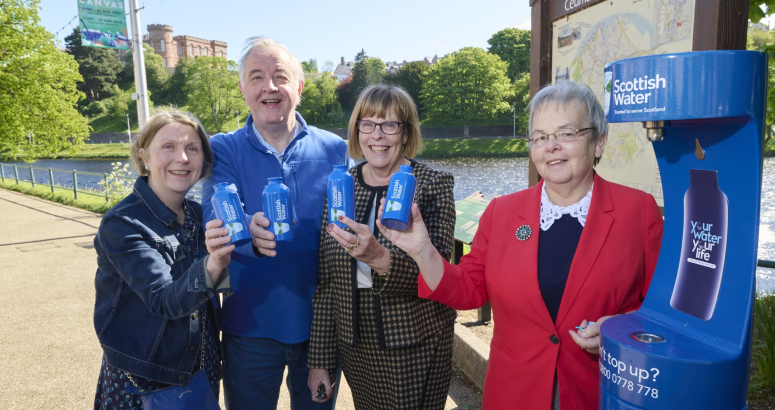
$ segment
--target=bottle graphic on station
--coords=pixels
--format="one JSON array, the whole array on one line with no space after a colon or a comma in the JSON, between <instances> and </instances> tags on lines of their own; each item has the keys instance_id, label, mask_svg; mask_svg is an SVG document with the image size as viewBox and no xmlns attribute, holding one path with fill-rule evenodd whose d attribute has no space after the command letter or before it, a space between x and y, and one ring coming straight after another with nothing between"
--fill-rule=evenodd
<instances>
[{"instance_id":1,"label":"bottle graphic on station","mask_svg":"<svg viewBox=\"0 0 775 410\"><path fill-rule=\"evenodd\" d=\"M717 171L689 169L690 185L685 194L684 201L684 212L683 233L681 253L677 276L670 303L673 308L707 321L712 317L716 304L723 274L727 244L728 200L724 192L719 189Z\"/></svg>"},{"instance_id":2,"label":"bottle graphic on station","mask_svg":"<svg viewBox=\"0 0 775 410\"><path fill-rule=\"evenodd\" d=\"M211 199L212 207L216 218L223 221L223 227L228 228L231 239L230 243L239 246L248 243L252 240L244 210L235 186L226 182L221 182L213 186L214 193Z\"/></svg>"},{"instance_id":3,"label":"bottle graphic on station","mask_svg":"<svg viewBox=\"0 0 775 410\"><path fill-rule=\"evenodd\" d=\"M385 200L381 222L385 226L391 229L400 230L407 229L411 215L411 210L417 184L416 179L412 174L413 168L408 165L399 165L399 171L392 175L389 184Z\"/></svg>"},{"instance_id":4,"label":"bottle graphic on station","mask_svg":"<svg viewBox=\"0 0 775 410\"><path fill-rule=\"evenodd\" d=\"M290 191L288 187L282 183L282 177L276 177L272 178L268 178L268 184L262 192L264 216L270 221L269 230L275 234L275 241L279 241L288 240L293 238L293 214L290 201Z\"/></svg>"},{"instance_id":5,"label":"bottle graphic on station","mask_svg":"<svg viewBox=\"0 0 775 410\"><path fill-rule=\"evenodd\" d=\"M355 221L354 178L348 171L347 165L335 165L333 171L329 176L327 185L328 207L328 213L329 223L334 223L343 228L348 227L338 220L338 216L343 215Z\"/></svg>"}]
</instances>

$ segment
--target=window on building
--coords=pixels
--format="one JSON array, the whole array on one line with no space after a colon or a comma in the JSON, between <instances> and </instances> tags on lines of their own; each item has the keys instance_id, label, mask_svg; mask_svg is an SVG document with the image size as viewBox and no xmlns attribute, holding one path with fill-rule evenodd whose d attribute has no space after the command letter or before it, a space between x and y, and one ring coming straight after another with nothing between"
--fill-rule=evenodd
<instances>
[{"instance_id":1,"label":"window on building","mask_svg":"<svg viewBox=\"0 0 775 410\"><path fill-rule=\"evenodd\" d=\"M200 56L201 56L201 46L197 46L197 55Z\"/></svg>"},{"instance_id":2,"label":"window on building","mask_svg":"<svg viewBox=\"0 0 775 410\"><path fill-rule=\"evenodd\" d=\"M168 66L167 63L167 59L165 58L163 58L163 67L167 67Z\"/></svg>"},{"instance_id":3,"label":"window on building","mask_svg":"<svg viewBox=\"0 0 775 410\"><path fill-rule=\"evenodd\" d=\"M189 45L189 55L192 56L194 55L193 49L193 45Z\"/></svg>"},{"instance_id":4,"label":"window on building","mask_svg":"<svg viewBox=\"0 0 775 410\"><path fill-rule=\"evenodd\" d=\"M220 51L219 53L219 57L223 58L223 51Z\"/></svg>"},{"instance_id":5,"label":"window on building","mask_svg":"<svg viewBox=\"0 0 775 410\"><path fill-rule=\"evenodd\" d=\"M149 40L150 46L153 47L153 40Z\"/></svg>"},{"instance_id":6,"label":"window on building","mask_svg":"<svg viewBox=\"0 0 775 410\"><path fill-rule=\"evenodd\" d=\"M164 52L166 51L165 41L162 38L161 43L161 51Z\"/></svg>"},{"instance_id":7,"label":"window on building","mask_svg":"<svg viewBox=\"0 0 775 410\"><path fill-rule=\"evenodd\" d=\"M205 56L209 56L209 49L207 48L204 49L205 53Z\"/></svg>"}]
</instances>

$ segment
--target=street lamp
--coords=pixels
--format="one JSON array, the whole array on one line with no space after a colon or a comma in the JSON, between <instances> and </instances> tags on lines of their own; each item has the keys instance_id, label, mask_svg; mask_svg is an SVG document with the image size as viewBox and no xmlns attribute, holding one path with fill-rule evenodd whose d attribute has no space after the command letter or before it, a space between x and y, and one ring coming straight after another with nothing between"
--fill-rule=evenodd
<instances>
[{"instance_id":1,"label":"street lamp","mask_svg":"<svg viewBox=\"0 0 775 410\"><path fill-rule=\"evenodd\" d=\"M513 112L513 138L516 138L516 99L512 110Z\"/></svg>"}]
</instances>

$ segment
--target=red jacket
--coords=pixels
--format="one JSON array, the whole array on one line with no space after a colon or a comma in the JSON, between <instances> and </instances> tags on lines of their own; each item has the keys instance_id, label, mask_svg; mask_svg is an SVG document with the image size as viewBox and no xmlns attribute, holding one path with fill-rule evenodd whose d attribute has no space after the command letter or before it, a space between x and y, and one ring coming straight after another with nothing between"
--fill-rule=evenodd
<instances>
[{"instance_id":1,"label":"red jacket","mask_svg":"<svg viewBox=\"0 0 775 410\"><path fill-rule=\"evenodd\" d=\"M555 370L558 376L561 409L598 409L598 357L581 350L567 332L586 319L593 321L603 316L624 313L638 308L644 299L656 266L662 237L663 221L654 199L646 193L606 181L595 174L592 201L569 274L555 325L552 321L539 290L537 271L541 183L531 188L494 199L483 214L469 254L463 256L458 266L445 262L444 275L437 289L432 293L420 275L419 296L441 302L459 310L478 308L489 300L493 310L494 332L484 386L484 409L550 409ZM532 228L532 234L526 241L519 241L514 233L524 224Z\"/></svg>"}]
</instances>

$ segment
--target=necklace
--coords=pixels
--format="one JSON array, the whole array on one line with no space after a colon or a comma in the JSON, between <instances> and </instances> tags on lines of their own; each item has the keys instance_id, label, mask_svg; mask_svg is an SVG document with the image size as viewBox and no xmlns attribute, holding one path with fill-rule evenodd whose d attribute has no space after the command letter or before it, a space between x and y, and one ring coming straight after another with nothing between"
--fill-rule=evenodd
<instances>
[{"instance_id":1,"label":"necklace","mask_svg":"<svg viewBox=\"0 0 775 410\"><path fill-rule=\"evenodd\" d=\"M183 239L183 245L185 250L187 254L191 254L191 247L193 243L193 237L196 230L188 203L184 199L183 207L185 214L185 219L182 225ZM195 260L198 260L198 253L199 253L196 249L194 252Z\"/></svg>"}]
</instances>

